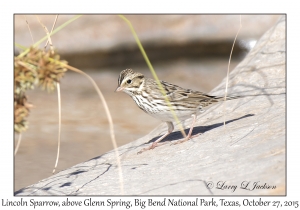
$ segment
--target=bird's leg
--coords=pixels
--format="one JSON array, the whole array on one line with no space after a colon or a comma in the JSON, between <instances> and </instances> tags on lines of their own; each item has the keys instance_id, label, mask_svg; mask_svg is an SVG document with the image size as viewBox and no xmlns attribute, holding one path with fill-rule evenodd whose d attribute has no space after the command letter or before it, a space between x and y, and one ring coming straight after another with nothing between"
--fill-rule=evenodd
<instances>
[{"instance_id":1,"label":"bird's leg","mask_svg":"<svg viewBox=\"0 0 300 210\"><path fill-rule=\"evenodd\" d=\"M200 135L200 133L192 136L192 134L191 136L192 132L196 119L196 115L194 114L190 115L193 117L193 120L191 125L190 128L188 135L183 139L178 141L175 143L173 144L177 144L182 143L190 139Z\"/></svg>"},{"instance_id":2,"label":"bird's leg","mask_svg":"<svg viewBox=\"0 0 300 210\"><path fill-rule=\"evenodd\" d=\"M140 154L145 151L148 150L153 149L158 146L158 143L168 135L174 130L174 127L172 122L166 122L168 126L168 132L162 136L154 142L153 142L151 146L145 148L138 152L138 154Z\"/></svg>"}]
</instances>

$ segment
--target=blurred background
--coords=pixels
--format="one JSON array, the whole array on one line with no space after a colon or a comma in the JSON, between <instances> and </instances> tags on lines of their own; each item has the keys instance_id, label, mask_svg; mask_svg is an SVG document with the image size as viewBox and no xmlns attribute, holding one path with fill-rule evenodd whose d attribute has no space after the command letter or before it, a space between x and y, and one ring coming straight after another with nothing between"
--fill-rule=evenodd
<instances>
[{"instance_id":1,"label":"blurred background","mask_svg":"<svg viewBox=\"0 0 300 210\"><path fill-rule=\"evenodd\" d=\"M131 22L157 74L160 79L180 86L205 92L211 91L226 76L228 61L233 41L240 25L240 15L125 15ZM67 60L69 64L86 72L94 79L104 95L112 115L117 143L120 146L137 139L148 133L161 123L140 110L129 96L124 93L115 93L118 77L121 70L131 68L144 74L148 77L152 76L141 54L128 25L118 15L84 15L67 26L51 37L54 47L63 59ZM108 121L101 102L94 88L87 78L69 70L61 81L62 126L60 156L56 173L79 163L101 155L113 148L110 138ZM58 123L58 101L56 91L49 93L37 88L27 92L29 102L33 104L28 120L29 124L29 129L23 133L20 148L14 159L14 187L15 191L39 181L51 175L55 163L57 151ZM274 25L279 18L279 15L241 15L242 26L233 53L230 69L231 71L245 56L264 32ZM46 35L44 30L35 15L15 15L15 43L28 47ZM37 15L50 32L55 19L56 15ZM75 15L59 15L56 23L55 28L71 19ZM15 47L15 56L21 52ZM16 146L18 137L16 133L14 137ZM33 39L30 34L28 27L30 27ZM40 47L45 47L45 42Z\"/></svg>"}]
</instances>

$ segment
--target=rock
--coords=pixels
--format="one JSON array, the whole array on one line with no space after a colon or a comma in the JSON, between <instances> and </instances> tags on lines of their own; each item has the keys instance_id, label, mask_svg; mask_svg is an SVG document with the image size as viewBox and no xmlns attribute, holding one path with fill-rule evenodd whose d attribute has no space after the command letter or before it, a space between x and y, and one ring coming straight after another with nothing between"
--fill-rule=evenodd
<instances>
[{"instance_id":1,"label":"rock","mask_svg":"<svg viewBox=\"0 0 300 210\"><path fill-rule=\"evenodd\" d=\"M285 113L286 88L285 77L286 67L285 16L282 16L275 26L265 33L246 57L230 74L229 83L229 95L242 95L247 97L226 102L225 112L222 103L211 108L197 118L197 122L193 133L201 133L203 134L185 143L169 146L182 136L178 129L165 139L166 144L138 155L137 152L161 135L166 132L167 128L164 122L147 135L119 148L122 170L122 182L125 195L286 195L286 170ZM14 195L120 195L121 191L118 167L114 150L105 154L74 166L58 173L35 184L19 190ZM224 94L225 80L210 93L218 96ZM191 119L184 121L184 125L190 125ZM222 125L226 118L226 127Z\"/></svg>"}]
</instances>

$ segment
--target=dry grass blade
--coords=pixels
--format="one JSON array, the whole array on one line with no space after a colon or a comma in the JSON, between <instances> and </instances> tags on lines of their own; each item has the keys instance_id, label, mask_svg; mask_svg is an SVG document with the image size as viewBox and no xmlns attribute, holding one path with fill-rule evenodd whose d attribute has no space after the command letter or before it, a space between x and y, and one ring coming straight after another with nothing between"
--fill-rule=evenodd
<instances>
[{"instance_id":1,"label":"dry grass blade","mask_svg":"<svg viewBox=\"0 0 300 210\"><path fill-rule=\"evenodd\" d=\"M103 104L108 120L110 129L110 133L114 149L116 157L118 169L119 169L119 177L121 192L122 196L124 193L123 182L123 178L121 165L121 161L120 161L118 149L115 137L114 131L112 118L107 104L105 99L102 93L99 88L95 82L89 75L82 71L74 67L64 64L64 66L70 70L74 71L83 75L88 78L93 85L97 92Z\"/></svg>"},{"instance_id":2,"label":"dry grass blade","mask_svg":"<svg viewBox=\"0 0 300 210\"><path fill-rule=\"evenodd\" d=\"M22 137L21 133L19 133L18 141L17 145L15 149L14 155L16 155L20 146L21 141L21 137Z\"/></svg>"},{"instance_id":3,"label":"dry grass blade","mask_svg":"<svg viewBox=\"0 0 300 210\"><path fill-rule=\"evenodd\" d=\"M46 26L43 24L38 16L36 16L40 24L41 24L45 31L47 35L48 41L47 39L47 44L49 42L52 55L54 52L53 47L49 32Z\"/></svg>"},{"instance_id":4,"label":"dry grass blade","mask_svg":"<svg viewBox=\"0 0 300 210\"><path fill-rule=\"evenodd\" d=\"M55 19L50 33L52 33L58 18L58 16L57 14ZM48 46L49 41L48 39L44 47L45 51L47 46Z\"/></svg>"},{"instance_id":5,"label":"dry grass blade","mask_svg":"<svg viewBox=\"0 0 300 210\"><path fill-rule=\"evenodd\" d=\"M227 73L226 84L225 90L224 101L223 110L224 116L224 120L223 125L224 123L224 127L225 129L226 119L226 112L225 114L226 106L226 99L228 90L229 76L230 63L232 55L232 54L236 40L241 28L242 28L241 19L241 14L240 17L240 25L235 37L231 50L229 58Z\"/></svg>"},{"instance_id":6,"label":"dry grass blade","mask_svg":"<svg viewBox=\"0 0 300 210\"><path fill-rule=\"evenodd\" d=\"M58 143L57 156L54 168L52 172L54 175L57 166L60 152L60 148L61 134L61 102L60 91L60 87L59 82L56 83L58 98L58 115L59 113L58 120L59 118L58 122L59 126L58 127ZM49 41L51 53L54 54L54 52L51 38L49 32L47 28L41 21L39 17L37 15L37 18L40 24L41 24L45 31L48 37L47 44L46 42L45 49ZM57 19L57 15L54 23L52 29L53 30L55 23Z\"/></svg>"},{"instance_id":7,"label":"dry grass blade","mask_svg":"<svg viewBox=\"0 0 300 210\"><path fill-rule=\"evenodd\" d=\"M58 124L59 122L58 129L58 145L57 156L55 165L52 173L54 174L58 163L59 156L60 150L61 134L61 102L60 89L60 85L61 84L57 83L57 87L58 101Z\"/></svg>"},{"instance_id":8,"label":"dry grass blade","mask_svg":"<svg viewBox=\"0 0 300 210\"><path fill-rule=\"evenodd\" d=\"M34 41L32 33L28 22L26 18L26 15L24 15L27 26L33 42L34 44Z\"/></svg>"}]
</instances>

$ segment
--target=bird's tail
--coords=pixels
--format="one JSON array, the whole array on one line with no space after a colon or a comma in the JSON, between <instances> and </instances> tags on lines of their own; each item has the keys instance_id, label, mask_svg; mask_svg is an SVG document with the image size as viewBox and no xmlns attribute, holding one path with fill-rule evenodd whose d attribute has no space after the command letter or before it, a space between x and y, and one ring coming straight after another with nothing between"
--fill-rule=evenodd
<instances>
[{"instance_id":1,"label":"bird's tail","mask_svg":"<svg viewBox=\"0 0 300 210\"><path fill-rule=\"evenodd\" d=\"M226 100L230 100L242 98L242 96L230 96L226 97ZM224 98L224 97L223 96L223 98Z\"/></svg>"},{"instance_id":2,"label":"bird's tail","mask_svg":"<svg viewBox=\"0 0 300 210\"><path fill-rule=\"evenodd\" d=\"M238 98L243 98L243 96L226 96L226 102L227 100L240 99ZM217 101L225 101L225 97L224 96L216 98L219 100Z\"/></svg>"},{"instance_id":3,"label":"bird's tail","mask_svg":"<svg viewBox=\"0 0 300 210\"><path fill-rule=\"evenodd\" d=\"M243 98L250 97L264 96L279 95L286 94L284 91L283 93L273 94L260 94L250 95L234 96L228 96L227 95L226 100L230 100ZM215 99L217 99L219 101L224 101L224 96L220 97L215 97Z\"/></svg>"}]
</instances>

